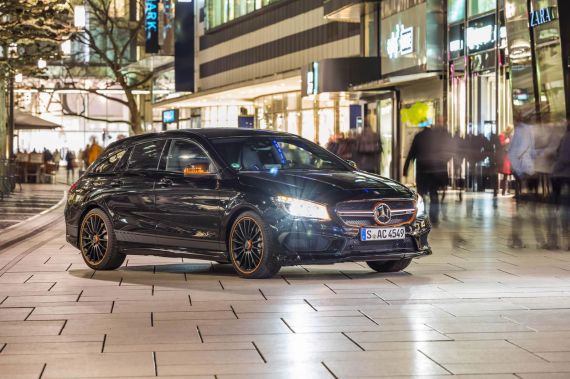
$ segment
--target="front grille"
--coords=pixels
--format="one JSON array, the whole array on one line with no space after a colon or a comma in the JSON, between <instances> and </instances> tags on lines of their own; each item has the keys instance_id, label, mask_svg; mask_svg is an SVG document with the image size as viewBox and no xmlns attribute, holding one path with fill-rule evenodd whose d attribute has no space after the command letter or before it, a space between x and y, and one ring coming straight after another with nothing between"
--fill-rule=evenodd
<instances>
[{"instance_id":1,"label":"front grille","mask_svg":"<svg viewBox=\"0 0 570 379\"><path fill-rule=\"evenodd\" d=\"M363 227L370 226L395 226L409 224L414 221L416 214L415 201L403 199L389 200L376 199L376 200L351 201L339 203L335 209L336 213L339 217L346 225ZM391 212L391 217L389 221L385 223L380 223L375 220L375 209L381 204L387 204Z\"/></svg>"}]
</instances>

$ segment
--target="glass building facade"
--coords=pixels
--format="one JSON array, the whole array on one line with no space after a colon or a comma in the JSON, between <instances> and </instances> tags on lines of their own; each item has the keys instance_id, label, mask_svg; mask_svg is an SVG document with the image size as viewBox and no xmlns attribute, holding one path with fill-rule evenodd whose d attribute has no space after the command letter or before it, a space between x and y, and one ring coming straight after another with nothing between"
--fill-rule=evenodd
<instances>
[{"instance_id":1,"label":"glass building facade","mask_svg":"<svg viewBox=\"0 0 570 379\"><path fill-rule=\"evenodd\" d=\"M281 0L205 0L206 17L205 24L206 29L210 29L215 28L233 20L253 12L273 3L280 1Z\"/></svg>"}]
</instances>

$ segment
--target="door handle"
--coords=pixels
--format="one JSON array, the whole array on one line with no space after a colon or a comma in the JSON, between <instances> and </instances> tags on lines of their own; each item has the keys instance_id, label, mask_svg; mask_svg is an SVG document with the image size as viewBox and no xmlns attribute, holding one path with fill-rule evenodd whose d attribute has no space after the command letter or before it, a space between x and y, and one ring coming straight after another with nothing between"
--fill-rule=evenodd
<instances>
[{"instance_id":1,"label":"door handle","mask_svg":"<svg viewBox=\"0 0 570 379\"><path fill-rule=\"evenodd\" d=\"M110 182L110 186L113 187L121 187L123 185L123 181L121 180L114 180Z\"/></svg>"},{"instance_id":2,"label":"door handle","mask_svg":"<svg viewBox=\"0 0 570 379\"><path fill-rule=\"evenodd\" d=\"M163 178L158 182L159 186L164 187L169 187L173 185L173 181L171 179L165 178Z\"/></svg>"}]
</instances>

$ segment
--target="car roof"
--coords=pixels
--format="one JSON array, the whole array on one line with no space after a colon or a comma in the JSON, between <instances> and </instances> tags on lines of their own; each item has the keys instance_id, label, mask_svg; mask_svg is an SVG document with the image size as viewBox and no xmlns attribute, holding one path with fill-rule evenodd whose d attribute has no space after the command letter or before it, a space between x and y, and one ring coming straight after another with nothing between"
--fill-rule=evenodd
<instances>
[{"instance_id":1,"label":"car roof","mask_svg":"<svg viewBox=\"0 0 570 379\"><path fill-rule=\"evenodd\" d=\"M288 133L263 130L236 128L199 128L197 129L185 129L149 133L133 136L111 143L107 148L109 150L125 145L130 146L139 142L143 142L147 140L164 138L187 137L194 137L210 139L233 137L275 136L281 136L298 137Z\"/></svg>"},{"instance_id":2,"label":"car roof","mask_svg":"<svg viewBox=\"0 0 570 379\"><path fill-rule=\"evenodd\" d=\"M229 137L240 137L263 136L274 136L278 135L287 136L291 134L281 132L277 132L269 130L248 129L242 128L200 128L198 129L189 129L175 130L164 132L164 134L169 136L182 135L197 135L209 139Z\"/></svg>"}]
</instances>

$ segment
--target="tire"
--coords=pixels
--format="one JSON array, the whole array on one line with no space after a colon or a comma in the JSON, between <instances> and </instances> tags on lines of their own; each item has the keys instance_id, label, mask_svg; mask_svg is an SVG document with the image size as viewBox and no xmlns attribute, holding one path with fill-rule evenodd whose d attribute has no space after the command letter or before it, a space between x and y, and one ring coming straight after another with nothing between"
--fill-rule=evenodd
<instances>
[{"instance_id":1,"label":"tire","mask_svg":"<svg viewBox=\"0 0 570 379\"><path fill-rule=\"evenodd\" d=\"M277 246L271 230L259 215L253 212L245 212L237 217L233 224L228 237L228 245L230 260L235 270L241 277L249 279L255 279L270 278L277 274L281 267L277 261L273 252L277 251Z\"/></svg>"},{"instance_id":2,"label":"tire","mask_svg":"<svg viewBox=\"0 0 570 379\"><path fill-rule=\"evenodd\" d=\"M113 270L119 268L125 260L126 255L118 252L116 239L111 220L103 210L95 208L88 212L83 219L80 226L79 235L79 247L83 258L86 264L91 268L95 270Z\"/></svg>"},{"instance_id":3,"label":"tire","mask_svg":"<svg viewBox=\"0 0 570 379\"><path fill-rule=\"evenodd\" d=\"M370 261L366 262L369 267L374 270L378 272L385 273L398 272L403 270L409 266L412 260L413 259L400 259L402 260L384 261Z\"/></svg>"}]
</instances>

